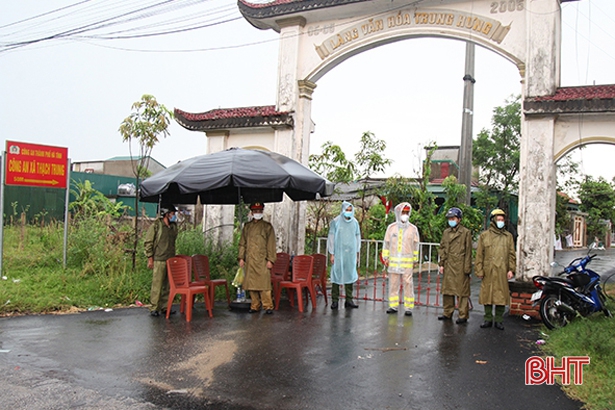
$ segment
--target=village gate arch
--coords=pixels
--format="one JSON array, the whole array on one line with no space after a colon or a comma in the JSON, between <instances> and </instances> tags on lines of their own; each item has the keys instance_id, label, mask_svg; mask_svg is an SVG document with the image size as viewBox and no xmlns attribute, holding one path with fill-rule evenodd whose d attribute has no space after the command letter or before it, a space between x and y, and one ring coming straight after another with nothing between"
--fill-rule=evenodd
<instances>
[{"instance_id":1,"label":"village gate arch","mask_svg":"<svg viewBox=\"0 0 615 410\"><path fill-rule=\"evenodd\" d=\"M388 0L277 0L266 3L252 4L244 0L239 0L238 5L245 18L257 28L274 30L280 33L277 105L278 112L293 112L294 124L293 128L276 130L276 151L307 164L312 123L310 115L312 96L318 79L334 67L351 56L386 43L419 36L443 37L474 42L511 60L519 68L523 99L553 95L559 85L560 75L561 11L560 0L423 0L410 1ZM546 113L522 118L522 129L519 210L518 270L524 280L549 271L553 245L553 224L555 204L554 139L556 115ZM276 214L294 214L287 233L294 241L287 247L294 252L303 252L305 217L305 206L287 203L277 206Z\"/></svg>"}]
</instances>

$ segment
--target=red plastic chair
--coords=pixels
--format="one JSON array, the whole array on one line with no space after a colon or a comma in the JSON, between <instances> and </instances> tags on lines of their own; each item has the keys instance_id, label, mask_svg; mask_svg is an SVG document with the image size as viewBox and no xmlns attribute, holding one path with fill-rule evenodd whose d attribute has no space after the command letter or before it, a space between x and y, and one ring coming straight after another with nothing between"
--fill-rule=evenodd
<instances>
[{"instance_id":1,"label":"red plastic chair","mask_svg":"<svg viewBox=\"0 0 615 410\"><path fill-rule=\"evenodd\" d=\"M185 299L186 322L190 322L192 318L192 309L194 302L194 296L198 294L203 294L207 311L210 317L213 317L211 305L209 302L209 290L207 285L191 285L189 280L190 274L188 267L189 265L186 259L181 257L172 257L167 260L167 271L170 287L170 291L166 317L168 320L171 310L173 301L176 295L182 295L182 299ZM183 302L179 312L183 311Z\"/></svg>"},{"instance_id":2,"label":"red plastic chair","mask_svg":"<svg viewBox=\"0 0 615 410\"><path fill-rule=\"evenodd\" d=\"M300 255L293 258L292 281L282 281L280 282L276 292L276 310L279 309L281 290L285 287L289 292L289 298L291 298L290 291L291 289L296 291L299 311L303 313L303 300L302 293L303 289L307 289L309 291L311 298L313 307L316 307L316 297L312 283L312 278L314 262L314 258L309 255Z\"/></svg>"},{"instance_id":3,"label":"red plastic chair","mask_svg":"<svg viewBox=\"0 0 615 410\"><path fill-rule=\"evenodd\" d=\"M313 254L312 256L314 259L314 265L313 269L312 282L315 293L317 294L317 287L321 287L320 288L325 300L325 304L328 305L328 299L326 289L327 278L326 263L327 265L326 255L322 254Z\"/></svg>"},{"instance_id":4,"label":"red plastic chair","mask_svg":"<svg viewBox=\"0 0 615 410\"><path fill-rule=\"evenodd\" d=\"M195 281L195 283L203 283L209 287L210 295L210 299L213 303L215 300L215 288L218 286L224 286L226 292L227 302L230 306L230 297L227 280L225 279L211 279L210 274L210 269L208 256L196 254L192 256L192 265Z\"/></svg>"},{"instance_id":5,"label":"red plastic chair","mask_svg":"<svg viewBox=\"0 0 615 410\"><path fill-rule=\"evenodd\" d=\"M287 253L281 252L276 254L276 261L273 267L270 271L273 293L275 295L280 282L290 280L289 265L290 267L290 255Z\"/></svg>"},{"instance_id":6,"label":"red plastic chair","mask_svg":"<svg viewBox=\"0 0 615 410\"><path fill-rule=\"evenodd\" d=\"M187 255L183 255L175 255L176 257L184 259L188 263L188 267L190 286L207 286L207 284L201 281L192 281L191 276L192 268L193 264L192 261L192 257ZM185 309L185 297L182 295L180 302L180 312L183 313ZM207 298L209 299L205 301L206 306L211 306L211 298ZM194 304L194 296L193 298L193 306Z\"/></svg>"}]
</instances>

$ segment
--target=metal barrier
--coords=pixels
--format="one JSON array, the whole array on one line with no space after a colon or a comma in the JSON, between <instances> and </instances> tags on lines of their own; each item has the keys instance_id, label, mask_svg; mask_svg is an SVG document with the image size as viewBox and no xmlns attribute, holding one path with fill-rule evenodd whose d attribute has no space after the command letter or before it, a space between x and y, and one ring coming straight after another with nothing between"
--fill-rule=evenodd
<instances>
[{"instance_id":1,"label":"metal barrier","mask_svg":"<svg viewBox=\"0 0 615 410\"><path fill-rule=\"evenodd\" d=\"M387 275L385 267L380 260L380 255L383 247L384 241L363 239L359 255L360 264L358 269L359 279L355 284L354 297L359 300L388 302ZM440 306L439 302L441 289L440 284L440 276L438 272L438 243L432 243L420 242L419 263L415 267L413 275L413 284L415 288L415 306ZM327 238L318 238L317 247L317 252L327 254ZM327 269L329 266L329 257L327 257ZM343 286L341 292L343 295Z\"/></svg>"}]
</instances>

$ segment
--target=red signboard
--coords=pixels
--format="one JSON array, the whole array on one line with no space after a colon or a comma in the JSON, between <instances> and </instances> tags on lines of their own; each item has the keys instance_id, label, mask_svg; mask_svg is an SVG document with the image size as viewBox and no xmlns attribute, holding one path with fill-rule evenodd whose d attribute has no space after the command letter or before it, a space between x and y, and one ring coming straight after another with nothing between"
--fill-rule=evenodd
<instances>
[{"instance_id":1,"label":"red signboard","mask_svg":"<svg viewBox=\"0 0 615 410\"><path fill-rule=\"evenodd\" d=\"M6 141L6 158L5 183L9 185L32 186L40 187L63 188L67 188L67 164L68 148L41 145L10 141Z\"/></svg>"}]
</instances>

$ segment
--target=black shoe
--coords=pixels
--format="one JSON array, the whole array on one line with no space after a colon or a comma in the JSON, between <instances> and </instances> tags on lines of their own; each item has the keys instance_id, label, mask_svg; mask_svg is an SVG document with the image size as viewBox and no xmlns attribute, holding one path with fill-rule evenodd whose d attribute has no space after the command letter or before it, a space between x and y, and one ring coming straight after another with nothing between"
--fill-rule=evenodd
<instances>
[{"instance_id":1,"label":"black shoe","mask_svg":"<svg viewBox=\"0 0 615 410\"><path fill-rule=\"evenodd\" d=\"M345 308L358 308L359 306L353 302L345 302L344 305Z\"/></svg>"},{"instance_id":2,"label":"black shoe","mask_svg":"<svg viewBox=\"0 0 615 410\"><path fill-rule=\"evenodd\" d=\"M443 321L448 321L452 320L452 318L444 315L439 315L437 319Z\"/></svg>"},{"instance_id":3,"label":"black shoe","mask_svg":"<svg viewBox=\"0 0 615 410\"><path fill-rule=\"evenodd\" d=\"M386 312L387 314L391 314L399 312L397 311L399 310L392 308L388 308Z\"/></svg>"},{"instance_id":4,"label":"black shoe","mask_svg":"<svg viewBox=\"0 0 615 410\"><path fill-rule=\"evenodd\" d=\"M459 325L462 324L466 324L468 320L464 318L458 318L455 323Z\"/></svg>"},{"instance_id":5,"label":"black shoe","mask_svg":"<svg viewBox=\"0 0 615 410\"><path fill-rule=\"evenodd\" d=\"M408 310L404 312L404 315L407 316L412 316L412 311Z\"/></svg>"},{"instance_id":6,"label":"black shoe","mask_svg":"<svg viewBox=\"0 0 615 410\"><path fill-rule=\"evenodd\" d=\"M152 317L158 317L160 316L160 312L156 311L151 311L150 314Z\"/></svg>"},{"instance_id":7,"label":"black shoe","mask_svg":"<svg viewBox=\"0 0 615 410\"><path fill-rule=\"evenodd\" d=\"M488 328L492 327L493 323L490 321L485 321L479 326L482 328Z\"/></svg>"},{"instance_id":8,"label":"black shoe","mask_svg":"<svg viewBox=\"0 0 615 410\"><path fill-rule=\"evenodd\" d=\"M495 322L495 328L500 330L504 330L504 328L503 324L499 322Z\"/></svg>"},{"instance_id":9,"label":"black shoe","mask_svg":"<svg viewBox=\"0 0 615 410\"><path fill-rule=\"evenodd\" d=\"M255 310L250 308L248 312L248 313L252 314L254 313L258 313L259 311L260 310Z\"/></svg>"},{"instance_id":10,"label":"black shoe","mask_svg":"<svg viewBox=\"0 0 615 410\"><path fill-rule=\"evenodd\" d=\"M273 314L273 310L272 309L268 309L264 312L269 315Z\"/></svg>"},{"instance_id":11,"label":"black shoe","mask_svg":"<svg viewBox=\"0 0 615 410\"><path fill-rule=\"evenodd\" d=\"M332 302L331 307L332 310L337 310L338 308L338 302Z\"/></svg>"}]
</instances>

